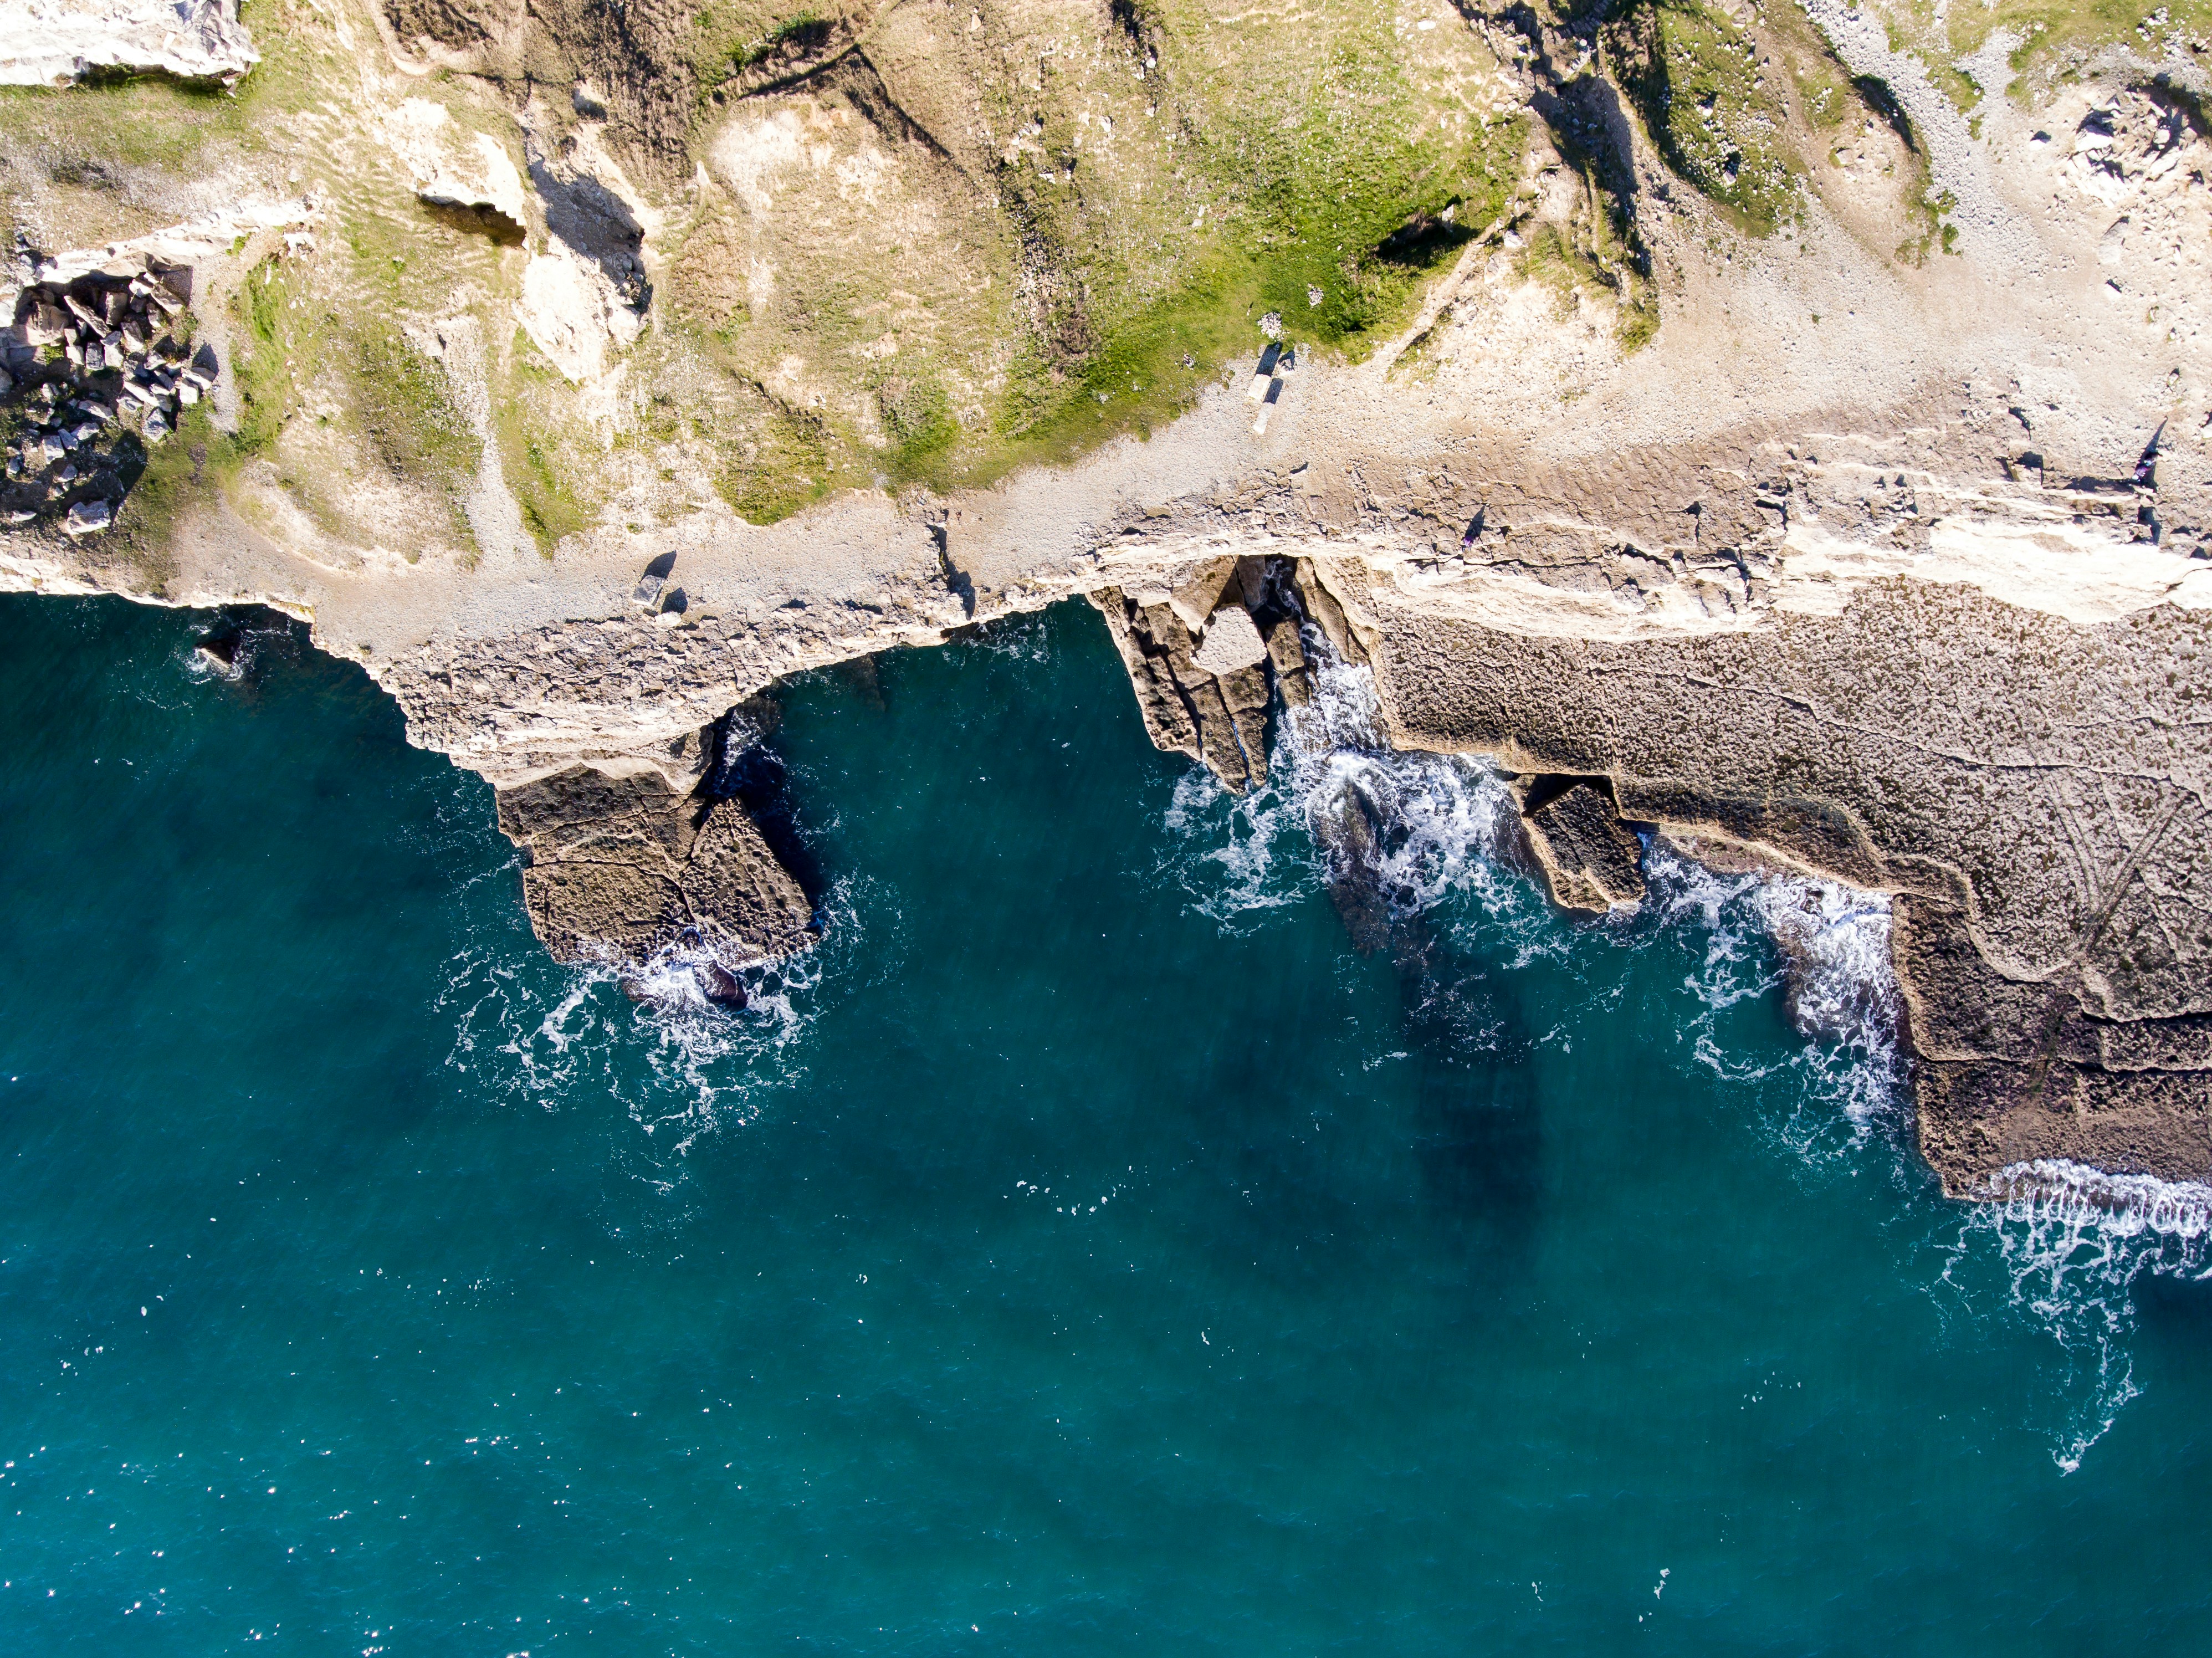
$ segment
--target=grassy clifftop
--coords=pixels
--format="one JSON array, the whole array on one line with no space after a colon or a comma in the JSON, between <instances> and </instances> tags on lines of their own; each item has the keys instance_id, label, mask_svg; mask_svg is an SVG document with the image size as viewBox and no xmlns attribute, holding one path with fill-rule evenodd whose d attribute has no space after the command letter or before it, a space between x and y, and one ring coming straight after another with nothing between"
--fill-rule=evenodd
<instances>
[{"instance_id":1,"label":"grassy clifftop","mask_svg":"<svg viewBox=\"0 0 2212 1658\"><path fill-rule=\"evenodd\" d=\"M765 522L840 489L960 488L1169 421L1271 326L1304 346L1356 361L1404 325L1472 235L1533 200L1533 163L1559 155L1586 185L1584 210L1532 237L1529 273L1615 291L1629 348L1658 327L1656 293L1644 276L1624 129L1592 118L1591 88L1617 88L1635 139L1709 203L1717 233L1764 237L1800 223L1839 145L1890 170L1907 218L1926 179L1880 88L1856 83L1793 0L1572 0L1492 11L1446 0L1297 0L1261 12L1213 0L633 0L619 17L585 0L545 0L524 11L475 0L249 0L264 62L230 94L142 80L0 94L0 157L16 235L37 248L98 246L249 197L297 198L306 234L240 242L195 301L234 371L199 460L154 464L145 498L172 512L191 489L225 491L250 519L345 559L479 550L491 498L549 555L571 531L727 507ZM2118 42L2150 52L2207 27L2209 0L2143 10L2010 0L1937 15L1917 0L1886 0L1895 34L1945 70L2002 28L2024 88Z\"/></svg>"}]
</instances>

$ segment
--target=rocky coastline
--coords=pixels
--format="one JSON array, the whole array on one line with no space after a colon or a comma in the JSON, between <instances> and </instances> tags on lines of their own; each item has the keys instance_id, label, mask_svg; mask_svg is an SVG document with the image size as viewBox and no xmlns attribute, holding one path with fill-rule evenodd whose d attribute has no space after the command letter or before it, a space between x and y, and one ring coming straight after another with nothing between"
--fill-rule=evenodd
<instances>
[{"instance_id":1,"label":"rocky coastline","mask_svg":"<svg viewBox=\"0 0 2212 1658\"><path fill-rule=\"evenodd\" d=\"M65 154L32 121L5 126L18 248L4 290L0 588L283 610L397 699L410 738L489 780L538 936L564 961L690 962L711 999L816 938L811 898L737 780L771 722L777 682L1079 597L1102 616L1154 744L1247 791L1325 661L1368 675L1389 744L1481 757L1510 780L1526 853L1564 909L1594 915L1641 899L1653 840L1720 867L1808 873L1887 896L1923 1152L1952 1194L2014 1199L2038 1166L2190 1181L2212 1175L2212 714L2199 701L2212 617L2212 161L2202 42L2182 34L2041 67L1967 117L1913 54L1850 17L1748 7L1707 19L1757 75L1665 59L1710 79L1733 171L1647 95L1671 37L1643 13L1394 15L1412 104L1481 117L1437 200L1394 202L1370 251L1245 295L1123 376L1106 318L1107 225L1197 241L1225 216L1279 248L1291 222L1182 159L1244 113L1207 100L1188 64L1239 62L1251 43L1207 21L1202 50L1133 11L1017 5L969 25L921 7L772 27L700 50L672 14L613 42L587 17L385 4L299 15L270 68L224 5L201 5L148 48L140 13L57 2L70 27L135 42L63 59L46 10L0 15L0 52L84 126ZM177 80L183 161L87 161L131 97L100 77L151 68ZM1381 935L1352 882L1339 900L1363 948ZM1356 868L1358 814L1316 829ZM257 100L264 131L228 127L222 96ZM1031 50L1073 28L1096 51Z\"/></svg>"}]
</instances>

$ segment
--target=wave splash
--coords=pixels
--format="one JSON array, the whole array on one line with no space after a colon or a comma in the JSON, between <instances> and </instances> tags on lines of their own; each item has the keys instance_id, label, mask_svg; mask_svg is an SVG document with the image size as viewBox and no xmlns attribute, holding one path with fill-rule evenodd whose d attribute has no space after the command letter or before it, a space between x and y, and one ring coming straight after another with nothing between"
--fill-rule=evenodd
<instances>
[{"instance_id":1,"label":"wave splash","mask_svg":"<svg viewBox=\"0 0 2212 1658\"><path fill-rule=\"evenodd\" d=\"M456 1022L447 1063L500 1097L556 1110L572 1098L612 1098L646 1139L641 1179L665 1191L678 1183L679 1161L703 1133L753 1121L771 1096L796 1087L806 1076L805 1048L824 981L851 966L858 947L864 896L848 879L835 885L822 905L830 926L815 949L782 961L749 967L732 975L744 992L743 1011L711 1000L702 973L713 958L704 951L672 945L641 967L608 963L562 968L515 965L515 952L499 941L461 954L434 1005Z\"/></svg>"},{"instance_id":2,"label":"wave splash","mask_svg":"<svg viewBox=\"0 0 2212 1658\"><path fill-rule=\"evenodd\" d=\"M1344 824L1366 825L1360 874L1389 920L1411 920L1454 894L1470 890L1492 917L1521 919L1522 942L1530 951L1549 947L1550 932L1526 882L1510 874L1503 858L1515 808L1506 784L1490 768L1467 756L1393 750L1379 734L1379 703L1370 670L1339 661L1315 629L1303 635L1314 689L1310 704L1281 710L1277 742L1263 782L1243 797L1231 795L1205 768L1194 767L1179 780L1164 819L1174 847L1162 870L1191 894L1192 908L1233 932L1245 931L1266 911L1300 901L1346 876Z\"/></svg>"},{"instance_id":3,"label":"wave splash","mask_svg":"<svg viewBox=\"0 0 2212 1658\"><path fill-rule=\"evenodd\" d=\"M1698 1062L1776 1106L1760 1112L1763 1127L1808 1171L1859 1172L1870 1149L1884 1149L1900 1198L1927 1202L1928 1185L1911 1163L1909 1072L1887 896L1787 872L1724 872L1691 860L1659 836L1645 837L1646 899L1595 925L1601 935L1631 946L1674 930L1695 930L1699 954L1684 983L1701 1005L1686 1035ZM1317 690L1310 707L1282 710L1279 739L1264 785L1239 799L1197 767L1179 781L1164 819L1176 846L1162 871L1182 882L1195 910L1236 932L1340 875L1346 814L1373 826L1365 875L1389 921L1407 921L1466 894L1486 929L1502 928L1514 968L1540 956L1565 958L1576 932L1558 926L1538 885L1513 870L1515 801L1504 779L1467 756L1393 751L1379 735L1378 701L1369 671L1340 664L1310 628L1304 640ZM2063 1361L2054 1388L2053 1460L2070 1473L2132 1397L2133 1284L2145 1273L2212 1278L2212 1187L2107 1174L2070 1163L2036 1163L2002 1171L1981 1202L1935 1212L1943 1261L1936 1282L1974 1312L1984 1332L2022 1316L2055 1341ZM1728 1010L1779 992L1802 1043L1778 1060L1753 1061L1727 1030Z\"/></svg>"},{"instance_id":4,"label":"wave splash","mask_svg":"<svg viewBox=\"0 0 2212 1658\"><path fill-rule=\"evenodd\" d=\"M2062 1418L2051 1430L2053 1461L2069 1475L2140 1391L2132 1376L2132 1340L2137 1321L2134 1287L2145 1275L2199 1281L2212 1278L2212 1185L2105 1172L2063 1159L2040 1159L2007 1166L1990 1177L1977 1202L1966 1209L1949 1247L1941 1281L1969 1304L1994 1290L2004 1305L2039 1324L2058 1345L2067 1374L2058 1391Z\"/></svg>"},{"instance_id":5,"label":"wave splash","mask_svg":"<svg viewBox=\"0 0 2212 1658\"><path fill-rule=\"evenodd\" d=\"M1784 1068L1800 1083L1788 1116L1777 1128L1780 1138L1808 1164L1856 1152L1858 1144L1876 1130L1900 1131L1906 1068L1901 1044L1901 1002L1891 953L1892 914L1887 896L1803 876L1775 872L1725 874L1693 862L1656 839L1645 849L1646 907L1661 924L1693 926L1704 935L1704 958L1684 982L1702 1005L1693 1042L1698 1060L1733 1082L1756 1083ZM1760 1067L1732 1058L1717 1029L1718 1017L1738 1003L1765 998L1779 987L1794 1028L1808 1041L1778 1066ZM1839 1146L1832 1132L1838 1122L1849 1132Z\"/></svg>"}]
</instances>

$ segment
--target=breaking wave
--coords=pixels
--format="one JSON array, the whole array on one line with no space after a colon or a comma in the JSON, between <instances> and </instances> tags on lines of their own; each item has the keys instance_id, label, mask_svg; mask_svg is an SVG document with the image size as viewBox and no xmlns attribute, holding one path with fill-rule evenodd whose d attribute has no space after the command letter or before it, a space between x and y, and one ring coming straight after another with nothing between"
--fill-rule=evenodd
<instances>
[{"instance_id":1,"label":"breaking wave","mask_svg":"<svg viewBox=\"0 0 2212 1658\"><path fill-rule=\"evenodd\" d=\"M611 1098L645 1139L643 1178L665 1188L675 1185L681 1159L703 1133L751 1122L771 1096L798 1086L807 1074L807 1044L823 982L852 966L858 950L862 896L845 880L825 897L825 936L813 949L781 962L751 966L732 975L744 991L743 1008L718 1004L708 994L709 955L678 946L665 950L640 969L596 963L563 969L540 965L495 941L462 954L435 1005L455 1020L447 1065L497 1097L553 1111L573 1099Z\"/></svg>"},{"instance_id":2,"label":"breaking wave","mask_svg":"<svg viewBox=\"0 0 2212 1658\"><path fill-rule=\"evenodd\" d=\"M1847 1154L1875 1130L1901 1130L1905 1065L1899 1042L1900 1004L1891 953L1892 911L1887 896L1802 876L1770 872L1725 874L1696 863L1656 838L1645 847L1646 908L1660 925L1694 926L1703 937L1702 959L1684 982L1702 1007L1692 1025L1696 1057L1716 1073L1739 1083L1762 1083L1775 1067L1750 1065L1733 1056L1719 1029L1719 1017L1738 1004L1764 999L1780 988L1793 1025L1806 1041L1780 1065L1796 1084L1786 1114L1773 1130L1801 1159L1814 1163Z\"/></svg>"},{"instance_id":3,"label":"breaking wave","mask_svg":"<svg viewBox=\"0 0 2212 1658\"><path fill-rule=\"evenodd\" d=\"M1472 891L1492 914L1540 917L1525 881L1509 872L1502 857L1514 807L1505 783L1489 768L1467 756L1393 750L1378 733L1378 702L1370 671L1339 661L1310 628L1304 637L1315 689L1309 705L1281 710L1277 742L1263 782L1243 797L1231 795L1202 767L1194 767L1180 779L1164 817L1172 849L1164 870L1190 893L1193 908L1234 932L1245 930L1262 912L1303 900L1331 874L1326 821L1349 805L1381 827L1368 877L1394 917L1409 919L1457 892ZM1526 928L1529 947L1541 948L1540 928Z\"/></svg>"},{"instance_id":4,"label":"breaking wave","mask_svg":"<svg viewBox=\"0 0 2212 1658\"><path fill-rule=\"evenodd\" d=\"M1173 848L1162 871L1183 884L1194 909L1234 932L1258 925L1264 912L1307 898L1333 875L1330 822L1351 803L1376 828L1366 875L1393 920L1458 914L1518 969L1540 956L1565 960L1577 936L1635 948L1666 935L1687 936L1692 964L1683 982L1698 1005L1682 1035L1697 1061L1744 1091L1759 1131L1784 1146L1810 1180L1880 1169L1934 1230L1919 1236L1937 1254L1930 1287L1966 1309L1984 1334L2022 1317L2057 1344L2061 1372L2045 1397L2055 1462L2070 1473L2137 1392L2132 1376L2133 1286L2145 1273L2212 1278L2212 1187L2107 1174L2067 1163L2035 1163L2003 1170L1980 1202L1962 1206L1936 1199L1912 1151L1909 1076L1887 896L1787 872L1724 872L1698 863L1657 835L1644 836L1645 899L1589 927L1560 926L1537 882L1514 868L1516 803L1504 779L1474 758L1392 750L1380 736L1376 697L1368 671L1336 662L1310 628L1304 640L1317 686L1310 706L1281 710L1279 740L1263 786L1238 799L1195 766L1178 783L1164 817ZM1784 1054L1755 1058L1734 1021L1778 993L1801 1041Z\"/></svg>"},{"instance_id":5,"label":"breaking wave","mask_svg":"<svg viewBox=\"0 0 2212 1658\"><path fill-rule=\"evenodd\" d=\"M2132 1346L2137 1320L2134 1288L2145 1275L2190 1280L2212 1279L2212 1185L2107 1173L2061 1158L2012 1164L1990 1176L1978 1202L1967 1206L1948 1247L1940 1283L1970 1309L1995 1302L2039 1325L2057 1344L2065 1372L2057 1394L2059 1419L2048 1426L2055 1463L2069 1474L2140 1391L2133 1378Z\"/></svg>"}]
</instances>

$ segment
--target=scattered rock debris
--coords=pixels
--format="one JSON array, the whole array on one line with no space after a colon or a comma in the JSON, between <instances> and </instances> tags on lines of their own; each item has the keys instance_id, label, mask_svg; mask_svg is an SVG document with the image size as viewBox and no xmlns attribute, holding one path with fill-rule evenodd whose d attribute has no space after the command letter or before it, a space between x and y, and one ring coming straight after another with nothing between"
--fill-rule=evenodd
<instances>
[{"instance_id":1,"label":"scattered rock debris","mask_svg":"<svg viewBox=\"0 0 2212 1658\"><path fill-rule=\"evenodd\" d=\"M122 264L77 276L66 282L26 280L16 295L11 324L0 339L0 405L21 416L7 443L2 507L16 525L54 518L71 535L88 535L111 526L122 498L143 467L147 450L173 433L183 414L215 388L219 364L210 345L192 346L187 310L192 279L189 269Z\"/></svg>"}]
</instances>

